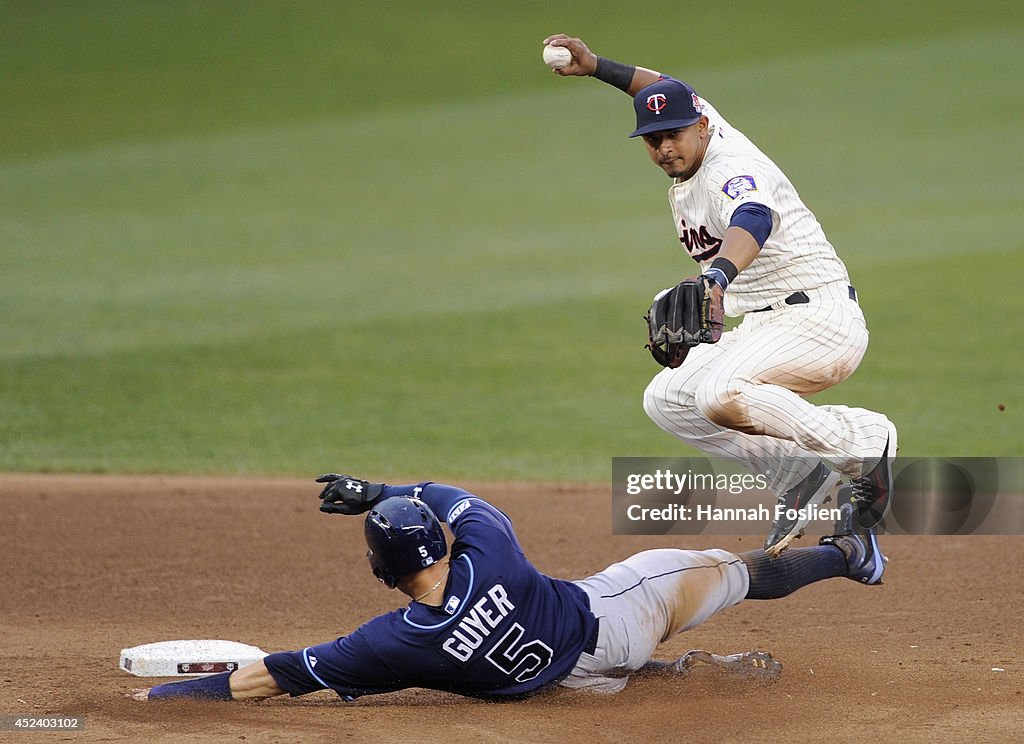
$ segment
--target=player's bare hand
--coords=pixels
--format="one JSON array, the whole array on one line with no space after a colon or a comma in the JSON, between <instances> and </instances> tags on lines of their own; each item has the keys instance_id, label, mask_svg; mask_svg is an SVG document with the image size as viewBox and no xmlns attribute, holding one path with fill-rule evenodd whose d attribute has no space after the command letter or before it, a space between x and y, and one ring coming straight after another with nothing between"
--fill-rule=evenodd
<instances>
[{"instance_id":1,"label":"player's bare hand","mask_svg":"<svg viewBox=\"0 0 1024 744\"><path fill-rule=\"evenodd\" d=\"M147 701L149 698L149 692L151 688L135 688L129 693L125 695L136 701Z\"/></svg>"},{"instance_id":2,"label":"player's bare hand","mask_svg":"<svg viewBox=\"0 0 1024 744\"><path fill-rule=\"evenodd\" d=\"M553 70L558 74L564 76L590 76L595 72L597 65L597 57L581 39L561 34L554 34L544 40L544 45L561 46L567 48L571 53L573 58L571 63L564 67Z\"/></svg>"}]
</instances>

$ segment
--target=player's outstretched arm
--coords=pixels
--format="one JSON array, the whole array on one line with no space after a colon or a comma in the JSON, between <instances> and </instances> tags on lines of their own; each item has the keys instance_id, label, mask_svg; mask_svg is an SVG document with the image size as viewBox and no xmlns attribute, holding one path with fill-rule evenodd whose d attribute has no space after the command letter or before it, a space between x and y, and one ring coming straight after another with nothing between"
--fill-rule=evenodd
<instances>
[{"instance_id":1,"label":"player's outstretched arm","mask_svg":"<svg viewBox=\"0 0 1024 744\"><path fill-rule=\"evenodd\" d=\"M622 90L632 97L641 89L659 80L663 76L658 71L636 66L623 64L594 54L581 39L562 34L554 34L544 40L545 45L560 46L567 48L572 54L572 62L566 66L554 71L563 76L592 76Z\"/></svg>"}]
</instances>

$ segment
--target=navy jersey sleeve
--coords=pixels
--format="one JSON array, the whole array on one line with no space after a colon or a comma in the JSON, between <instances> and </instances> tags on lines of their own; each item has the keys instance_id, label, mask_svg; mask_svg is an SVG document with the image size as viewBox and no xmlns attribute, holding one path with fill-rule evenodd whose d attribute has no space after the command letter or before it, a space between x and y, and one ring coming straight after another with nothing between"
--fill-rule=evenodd
<instances>
[{"instance_id":1,"label":"navy jersey sleeve","mask_svg":"<svg viewBox=\"0 0 1024 744\"><path fill-rule=\"evenodd\" d=\"M419 649L403 646L400 638L393 638L393 629L398 611L379 616L367 622L351 634L297 651L274 653L264 658L264 664L280 687L294 697L322 689L331 689L348 701L362 696L389 692L422 683L404 670L401 660L411 658ZM377 653L371 640L374 636L388 641L385 647L390 652L383 655Z\"/></svg>"}]
</instances>

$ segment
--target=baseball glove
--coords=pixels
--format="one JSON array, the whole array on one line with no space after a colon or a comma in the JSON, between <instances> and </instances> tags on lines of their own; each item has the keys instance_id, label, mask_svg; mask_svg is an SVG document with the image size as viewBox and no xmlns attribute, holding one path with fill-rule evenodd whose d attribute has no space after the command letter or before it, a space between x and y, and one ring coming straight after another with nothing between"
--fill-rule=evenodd
<instances>
[{"instance_id":1,"label":"baseball glove","mask_svg":"<svg viewBox=\"0 0 1024 744\"><path fill-rule=\"evenodd\" d=\"M358 515L370 510L380 498L385 484L373 483L350 476L331 473L317 477L316 482L326 484L320 494L321 503L320 511L326 513L350 515Z\"/></svg>"},{"instance_id":2,"label":"baseball glove","mask_svg":"<svg viewBox=\"0 0 1024 744\"><path fill-rule=\"evenodd\" d=\"M690 348L700 343L715 343L720 339L724 326L724 292L717 283L704 275L685 280L673 288L664 291L656 297L644 319L648 321L649 343L645 346L660 365L674 369L683 364Z\"/></svg>"}]
</instances>

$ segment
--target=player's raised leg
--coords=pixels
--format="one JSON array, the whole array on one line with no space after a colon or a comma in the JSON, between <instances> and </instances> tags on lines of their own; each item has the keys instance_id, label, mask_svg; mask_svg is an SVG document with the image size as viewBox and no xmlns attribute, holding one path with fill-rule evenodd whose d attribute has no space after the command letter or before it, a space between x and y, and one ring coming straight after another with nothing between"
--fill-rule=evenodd
<instances>
[{"instance_id":1,"label":"player's raised leg","mask_svg":"<svg viewBox=\"0 0 1024 744\"><path fill-rule=\"evenodd\" d=\"M693 355L702 363L688 370L689 361L677 370L666 370L655 377L645 394L645 410L659 425L707 452L711 443L724 455L750 448L743 456L754 462L762 446L766 457L808 457L802 477L825 485L819 490L814 483L788 484L789 492L776 488L781 500L819 502L834 485L822 469L812 474L818 456L853 479L858 510L864 527L877 523L887 507L892 489L891 461L896 455L897 431L884 415L864 409L835 405L814 406L802 397L835 385L855 370L868 343L860 308L846 296L821 293L805 305L769 313L749 315L737 329L725 335L731 340L718 353ZM775 523L765 548L776 552L785 547L804 525ZM771 442L790 441L795 447L775 445Z\"/></svg>"},{"instance_id":2,"label":"player's raised leg","mask_svg":"<svg viewBox=\"0 0 1024 744\"><path fill-rule=\"evenodd\" d=\"M742 464L751 470L769 476L768 489L780 497L812 475L820 461L820 457L788 439L743 433L714 422L696 405L695 392L701 383L715 367L716 360L724 354L737 339L736 331L726 332L717 345L701 345L692 349L684 365L676 369L665 369L653 378L644 392L643 408L652 421L662 429L711 457L718 457Z\"/></svg>"},{"instance_id":3,"label":"player's raised leg","mask_svg":"<svg viewBox=\"0 0 1024 744\"><path fill-rule=\"evenodd\" d=\"M777 497L776 518L765 542L765 550L774 556L787 548L793 539L801 535L809 520L808 507L822 505L835 490L840 476L828 467L817 454L807 451L792 440L740 432L714 422L696 405L695 392L716 366L716 362L742 335L735 330L724 334L720 342L713 346L705 345L694 348L682 368L662 370L649 384L644 394L644 408L649 417L662 429L708 455L741 463L752 471L768 476L767 489Z\"/></svg>"},{"instance_id":4,"label":"player's raised leg","mask_svg":"<svg viewBox=\"0 0 1024 744\"><path fill-rule=\"evenodd\" d=\"M839 383L855 370L867 348L867 333L859 307L851 301L818 296L809 303L771 313L747 315L734 343L715 359L693 392L695 406L713 422L738 431L789 440L818 456L851 478L859 478L876 467L890 438L895 439L895 426L882 414L865 409L836 405L815 406L803 398Z\"/></svg>"}]
</instances>

